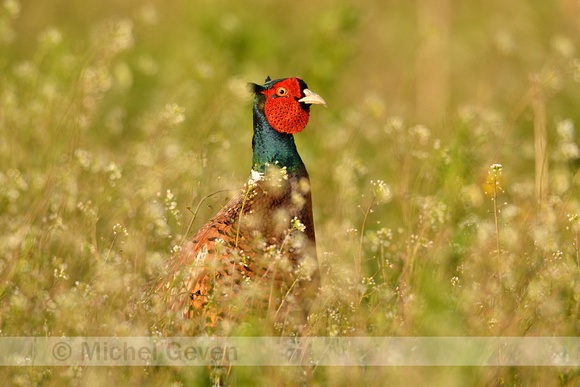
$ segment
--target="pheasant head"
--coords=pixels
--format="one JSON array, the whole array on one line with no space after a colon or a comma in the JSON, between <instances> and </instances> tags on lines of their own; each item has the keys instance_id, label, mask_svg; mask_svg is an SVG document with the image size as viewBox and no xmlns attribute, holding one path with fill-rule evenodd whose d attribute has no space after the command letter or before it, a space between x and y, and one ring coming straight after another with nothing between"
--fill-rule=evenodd
<instances>
[{"instance_id":1,"label":"pheasant head","mask_svg":"<svg viewBox=\"0 0 580 387\"><path fill-rule=\"evenodd\" d=\"M289 173L298 172L304 168L302 161L299 156L294 143L293 134L301 132L306 126L309 120L310 108L311 104L320 104L326 106L325 100L317 94L308 89L307 84L300 77L271 80L267 79L265 85L249 84L255 94L253 110L254 119L253 158L253 171L263 173L267 164L276 165L280 168L286 167Z\"/></svg>"}]
</instances>

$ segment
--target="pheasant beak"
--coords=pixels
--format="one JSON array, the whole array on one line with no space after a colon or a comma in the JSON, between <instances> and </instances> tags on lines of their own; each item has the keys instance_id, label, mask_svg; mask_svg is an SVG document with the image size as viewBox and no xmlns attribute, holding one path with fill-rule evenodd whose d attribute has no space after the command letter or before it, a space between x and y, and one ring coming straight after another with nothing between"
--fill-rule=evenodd
<instances>
[{"instance_id":1,"label":"pheasant beak","mask_svg":"<svg viewBox=\"0 0 580 387\"><path fill-rule=\"evenodd\" d=\"M306 88L306 89L302 90L305 96L297 101L303 103L308 104L318 104L322 105L326 107L326 103L322 97Z\"/></svg>"}]
</instances>

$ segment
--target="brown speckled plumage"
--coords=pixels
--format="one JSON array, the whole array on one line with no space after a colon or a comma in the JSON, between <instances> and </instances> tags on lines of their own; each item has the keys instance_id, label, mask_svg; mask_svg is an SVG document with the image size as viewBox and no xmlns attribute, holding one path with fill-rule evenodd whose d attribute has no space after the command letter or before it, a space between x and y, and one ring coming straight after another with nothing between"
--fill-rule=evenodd
<instances>
[{"instance_id":1,"label":"brown speckled plumage","mask_svg":"<svg viewBox=\"0 0 580 387\"><path fill-rule=\"evenodd\" d=\"M280 262L266 260L279 256L289 261L293 268L308 259L312 278L318 281L314 232L308 176L298 178L294 177L280 182L281 187L269 188L269 181L257 181L254 186L241 191L208 223L201 228L184 247L178 259L171 262L171 272L183 271L183 286L172 301L171 307L181 309L190 317L194 318L204 311L208 296L213 294L216 303L224 303L230 295L240 293L240 285L247 285L246 281L251 281L254 291L246 293L244 303L254 304L259 303L270 308L279 308L284 294L297 278L293 270L282 271L276 265ZM290 240L300 236L300 230L291 230L291 220L296 217L305 226L304 237L299 246L290 245ZM204 320L210 324L225 313L222 306L205 315ZM275 280L273 292L269 290ZM298 285L294 296L302 286ZM285 240L288 245L282 246Z\"/></svg>"}]
</instances>

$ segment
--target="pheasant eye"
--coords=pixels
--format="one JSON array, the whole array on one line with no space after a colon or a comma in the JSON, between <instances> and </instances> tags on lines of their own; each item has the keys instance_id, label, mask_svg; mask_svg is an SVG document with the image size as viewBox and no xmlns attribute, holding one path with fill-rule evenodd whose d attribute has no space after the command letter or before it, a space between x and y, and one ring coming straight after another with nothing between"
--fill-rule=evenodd
<instances>
[{"instance_id":1,"label":"pheasant eye","mask_svg":"<svg viewBox=\"0 0 580 387\"><path fill-rule=\"evenodd\" d=\"M283 97L281 96L286 96L288 94L288 90L287 89L283 87L279 87L278 89L277 87L276 93L277 95Z\"/></svg>"}]
</instances>

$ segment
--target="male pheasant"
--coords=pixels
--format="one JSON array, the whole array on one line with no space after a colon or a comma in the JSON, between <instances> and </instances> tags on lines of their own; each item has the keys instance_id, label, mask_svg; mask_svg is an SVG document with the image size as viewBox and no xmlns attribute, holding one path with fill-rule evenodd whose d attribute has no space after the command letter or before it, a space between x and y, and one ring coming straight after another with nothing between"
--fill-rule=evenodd
<instances>
[{"instance_id":1,"label":"male pheasant","mask_svg":"<svg viewBox=\"0 0 580 387\"><path fill-rule=\"evenodd\" d=\"M201 327L214 326L217 320L241 318L252 307L252 312L268 310L279 320L284 311L307 313L319 283L319 273L316 251L309 176L296 148L293 135L303 130L308 123L311 104L327 105L320 96L310 90L301 78L272 79L268 77L264 85L248 84L255 95L253 106L253 154L251 174L245 186L206 224L200 229L169 264L170 277L162 285L171 292L168 298L170 308L181 310L186 316L199 321Z\"/></svg>"}]
</instances>

